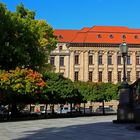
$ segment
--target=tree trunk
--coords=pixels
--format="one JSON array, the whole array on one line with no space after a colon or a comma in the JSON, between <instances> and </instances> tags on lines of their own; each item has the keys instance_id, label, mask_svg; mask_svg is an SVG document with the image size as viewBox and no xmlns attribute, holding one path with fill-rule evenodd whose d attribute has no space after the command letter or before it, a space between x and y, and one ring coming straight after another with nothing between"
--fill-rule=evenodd
<instances>
[{"instance_id":1,"label":"tree trunk","mask_svg":"<svg viewBox=\"0 0 140 140\"><path fill-rule=\"evenodd\" d=\"M47 110L48 104L46 102L45 114L45 119L47 116Z\"/></svg>"},{"instance_id":2,"label":"tree trunk","mask_svg":"<svg viewBox=\"0 0 140 140\"><path fill-rule=\"evenodd\" d=\"M84 103L84 116L85 114L85 101Z\"/></svg>"},{"instance_id":3,"label":"tree trunk","mask_svg":"<svg viewBox=\"0 0 140 140\"><path fill-rule=\"evenodd\" d=\"M103 111L103 115L105 115L105 111L104 104L104 99L102 102Z\"/></svg>"},{"instance_id":4,"label":"tree trunk","mask_svg":"<svg viewBox=\"0 0 140 140\"><path fill-rule=\"evenodd\" d=\"M16 117L18 113L17 106L14 102L12 105L11 112L11 117Z\"/></svg>"},{"instance_id":5,"label":"tree trunk","mask_svg":"<svg viewBox=\"0 0 140 140\"><path fill-rule=\"evenodd\" d=\"M70 103L70 113L72 116L72 103Z\"/></svg>"}]
</instances>

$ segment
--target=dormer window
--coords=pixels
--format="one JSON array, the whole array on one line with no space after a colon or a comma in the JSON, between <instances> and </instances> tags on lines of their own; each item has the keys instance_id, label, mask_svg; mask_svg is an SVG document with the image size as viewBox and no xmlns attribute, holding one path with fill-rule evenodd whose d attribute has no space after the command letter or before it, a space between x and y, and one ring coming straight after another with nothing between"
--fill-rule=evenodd
<instances>
[{"instance_id":1,"label":"dormer window","mask_svg":"<svg viewBox=\"0 0 140 140\"><path fill-rule=\"evenodd\" d=\"M122 35L122 39L126 39L126 36L124 35Z\"/></svg>"},{"instance_id":2,"label":"dormer window","mask_svg":"<svg viewBox=\"0 0 140 140\"><path fill-rule=\"evenodd\" d=\"M115 37L112 35L110 35L109 38L112 39Z\"/></svg>"},{"instance_id":3,"label":"dormer window","mask_svg":"<svg viewBox=\"0 0 140 140\"><path fill-rule=\"evenodd\" d=\"M136 39L138 39L138 36L136 35L133 37Z\"/></svg>"},{"instance_id":4,"label":"dormer window","mask_svg":"<svg viewBox=\"0 0 140 140\"><path fill-rule=\"evenodd\" d=\"M63 36L61 35L58 36L59 39L63 39Z\"/></svg>"},{"instance_id":5,"label":"dormer window","mask_svg":"<svg viewBox=\"0 0 140 140\"><path fill-rule=\"evenodd\" d=\"M97 38L102 38L101 34L99 34L98 33Z\"/></svg>"}]
</instances>

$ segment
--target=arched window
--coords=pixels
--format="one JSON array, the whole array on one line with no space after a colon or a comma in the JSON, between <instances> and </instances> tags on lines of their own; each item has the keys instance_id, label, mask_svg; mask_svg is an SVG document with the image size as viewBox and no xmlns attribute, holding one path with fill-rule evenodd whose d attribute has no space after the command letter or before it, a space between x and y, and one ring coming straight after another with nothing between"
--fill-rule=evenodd
<instances>
[{"instance_id":1,"label":"arched window","mask_svg":"<svg viewBox=\"0 0 140 140\"><path fill-rule=\"evenodd\" d=\"M111 39L115 38L114 37L112 34L108 37Z\"/></svg>"},{"instance_id":2,"label":"arched window","mask_svg":"<svg viewBox=\"0 0 140 140\"><path fill-rule=\"evenodd\" d=\"M101 34L99 34L98 33L97 38L102 38Z\"/></svg>"}]
</instances>

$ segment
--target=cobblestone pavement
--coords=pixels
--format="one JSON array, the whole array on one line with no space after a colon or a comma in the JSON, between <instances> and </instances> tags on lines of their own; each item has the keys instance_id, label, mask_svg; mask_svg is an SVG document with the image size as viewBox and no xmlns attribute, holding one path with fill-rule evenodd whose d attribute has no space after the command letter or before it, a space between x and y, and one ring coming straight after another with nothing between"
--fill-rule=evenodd
<instances>
[{"instance_id":1,"label":"cobblestone pavement","mask_svg":"<svg viewBox=\"0 0 140 140\"><path fill-rule=\"evenodd\" d=\"M134 129L135 124L113 124L112 121L116 119L116 116L94 116L92 117L84 117L56 119L52 119L36 120L30 121L10 122L0 123L0 140L140 140L140 131Z\"/></svg>"}]
</instances>

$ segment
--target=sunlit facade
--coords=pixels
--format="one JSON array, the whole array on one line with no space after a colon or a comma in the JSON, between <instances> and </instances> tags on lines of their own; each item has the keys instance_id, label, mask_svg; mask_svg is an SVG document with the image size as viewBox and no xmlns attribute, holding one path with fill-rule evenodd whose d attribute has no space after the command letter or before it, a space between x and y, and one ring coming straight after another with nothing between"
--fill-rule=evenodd
<instances>
[{"instance_id":1,"label":"sunlit facade","mask_svg":"<svg viewBox=\"0 0 140 140\"><path fill-rule=\"evenodd\" d=\"M55 30L55 35L57 36L58 40L57 48L52 52L50 58L50 62L55 68L55 72L62 73L65 77L69 78L73 81L81 81L102 82L107 82L116 83L121 82L123 74L123 64L122 59L119 48L120 44L125 41L128 45L127 70L127 79L130 83L135 81L139 77L140 73L140 29L133 29L125 27L111 26L94 26L90 28L84 28L80 30Z\"/></svg>"}]
</instances>

